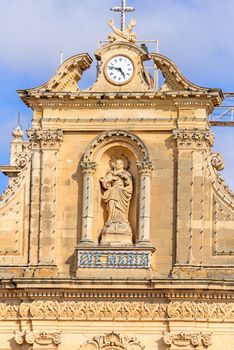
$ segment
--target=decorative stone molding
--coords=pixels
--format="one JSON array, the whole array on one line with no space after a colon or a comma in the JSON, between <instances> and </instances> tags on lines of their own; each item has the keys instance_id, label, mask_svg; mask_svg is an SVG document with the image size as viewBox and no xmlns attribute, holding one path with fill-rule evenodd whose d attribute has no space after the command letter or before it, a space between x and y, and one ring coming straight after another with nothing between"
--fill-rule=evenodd
<instances>
[{"instance_id":1,"label":"decorative stone molding","mask_svg":"<svg viewBox=\"0 0 234 350\"><path fill-rule=\"evenodd\" d=\"M95 172L97 165L97 163L95 162L81 162L80 165L81 168L83 173L88 174L93 174L91 173Z\"/></svg>"},{"instance_id":2,"label":"decorative stone molding","mask_svg":"<svg viewBox=\"0 0 234 350\"><path fill-rule=\"evenodd\" d=\"M127 336L122 337L118 334L114 332L112 332L100 337L95 337L90 341L84 344L80 347L80 350L107 350L111 349L122 350L142 350L145 348L140 343L135 337L125 337Z\"/></svg>"},{"instance_id":3,"label":"decorative stone molding","mask_svg":"<svg viewBox=\"0 0 234 350\"><path fill-rule=\"evenodd\" d=\"M21 97L27 105L34 109L37 108L45 108L66 107L79 109L88 108L94 110L106 108L115 109L125 109L129 110L132 108L149 108L154 110L156 108L167 108L184 107L195 108L199 107L206 108L211 111L213 110L213 105L212 100L196 98L198 93L190 91L186 92L186 98L184 98L184 91L178 91L173 91L173 100L172 97L171 91L160 91L156 93L147 91L144 92L144 101L142 98L142 92L133 92L125 93L117 92L96 93L92 91L82 92L82 91L70 93L66 92L36 92L30 93L30 98L27 94L26 96L20 94ZM132 118L127 118L127 124L132 125L131 120L135 121L139 120L141 124L149 118L143 118L136 117ZM124 122L126 118L114 118L115 125L119 122ZM88 123L97 121L100 118L87 118ZM154 127L156 121L160 121L159 125L161 126L161 118L153 118L154 122L152 127ZM106 119L102 117L102 123L109 122L110 118ZM173 125L173 118L168 118L170 122L170 126ZM86 118L81 121L86 123ZM57 120L57 116L51 119ZM217 97L217 92L213 94ZM164 117L162 121L166 121ZM201 94L203 97L204 93ZM45 118L45 120L50 118Z\"/></svg>"},{"instance_id":4,"label":"decorative stone molding","mask_svg":"<svg viewBox=\"0 0 234 350\"><path fill-rule=\"evenodd\" d=\"M32 302L22 302L20 303L0 302L0 320L37 319L52 320L56 319L63 320L70 319L81 320L114 320L118 321L131 320L137 321L142 320L151 321L158 320L162 320L166 318L173 320L186 320L218 322L234 322L234 302L207 302L185 301L173 301L168 303L164 301L156 303L146 302L105 301L101 302L91 301L70 301L44 300L36 300Z\"/></svg>"},{"instance_id":5,"label":"decorative stone molding","mask_svg":"<svg viewBox=\"0 0 234 350\"><path fill-rule=\"evenodd\" d=\"M218 171L220 171L224 169L224 161L222 155L219 153L211 153L210 158L211 165Z\"/></svg>"},{"instance_id":6,"label":"decorative stone molding","mask_svg":"<svg viewBox=\"0 0 234 350\"><path fill-rule=\"evenodd\" d=\"M170 349L173 344L177 347L182 348L187 346L191 346L193 350L194 346L196 348L202 346L202 347L207 349L212 343L212 341L211 334L195 333L185 333L183 332L175 334L171 333L165 332L163 338L164 343L170 347Z\"/></svg>"},{"instance_id":7,"label":"decorative stone molding","mask_svg":"<svg viewBox=\"0 0 234 350\"><path fill-rule=\"evenodd\" d=\"M214 134L209 131L211 130L207 129L177 129L173 130L173 136L176 141L177 139L177 144L180 148L180 146L187 148L185 147L202 147L200 146L212 147L214 143Z\"/></svg>"},{"instance_id":8,"label":"decorative stone molding","mask_svg":"<svg viewBox=\"0 0 234 350\"><path fill-rule=\"evenodd\" d=\"M45 129L28 129L27 132L28 139L29 141L32 145L36 145L39 143L43 144L41 145L46 145L53 146L59 143L63 140L63 131L60 129L55 130Z\"/></svg>"},{"instance_id":9,"label":"decorative stone molding","mask_svg":"<svg viewBox=\"0 0 234 350\"><path fill-rule=\"evenodd\" d=\"M139 161L138 160L137 165L139 173L145 176L151 176L154 169L154 166L152 162L151 161L147 161L143 162Z\"/></svg>"},{"instance_id":10,"label":"decorative stone molding","mask_svg":"<svg viewBox=\"0 0 234 350\"><path fill-rule=\"evenodd\" d=\"M16 166L17 166L22 169L25 168L31 157L30 156L29 152L27 152L23 151L23 152L17 154L16 157L16 161L15 159Z\"/></svg>"},{"instance_id":11,"label":"decorative stone molding","mask_svg":"<svg viewBox=\"0 0 234 350\"><path fill-rule=\"evenodd\" d=\"M234 293L226 288L231 283L228 281L222 281L222 286L221 290L216 290L217 284L215 281L208 279L199 284L203 286L201 290L194 290L191 288L193 285L193 281L187 282L187 287L192 289L163 289L164 283L160 284L158 280L153 282L157 284L157 290L135 290L133 295L131 291L127 290L122 290L115 291L111 290L105 291L98 289L76 290L66 289L65 285L63 284L61 288L50 288L54 286L54 282L61 282L61 280L53 279L52 283L47 285L49 289L41 289L36 290L32 289L13 289L14 282L10 280L6 282L2 282L5 287L0 290L0 303L8 299L18 299L22 300L38 298L40 294L41 300L45 301L48 298L52 299L56 298L66 300L67 302L81 299L91 301L99 299L103 299L113 301L117 298L120 298L122 302L135 300L136 298L147 303L149 299L161 300L164 302L167 300L185 299L191 302L195 300L202 300L205 302L212 303L218 300L225 303L227 300L234 303ZM19 286L25 283L21 278L20 280L14 279ZM215 289L210 289L214 285L215 285ZM207 284L210 287L207 291ZM67 279L63 282L67 284ZM181 287L181 283L177 281L176 286L178 282Z\"/></svg>"},{"instance_id":12,"label":"decorative stone molding","mask_svg":"<svg viewBox=\"0 0 234 350\"><path fill-rule=\"evenodd\" d=\"M24 344L25 343L31 345L35 343L39 345L45 346L46 345L53 345L58 346L61 342L61 333L48 333L44 331L39 333L29 332L31 331L27 331L25 332L16 332L15 335L15 342L20 345Z\"/></svg>"},{"instance_id":13,"label":"decorative stone molding","mask_svg":"<svg viewBox=\"0 0 234 350\"><path fill-rule=\"evenodd\" d=\"M83 162L92 162L96 161L97 156L101 149L105 146L112 143L116 142L130 145L134 149L137 154L139 160L149 162L149 154L147 148L140 138L133 134L128 131L120 130L114 130L108 131L103 133L99 135L93 140L85 153L83 158Z\"/></svg>"}]
</instances>

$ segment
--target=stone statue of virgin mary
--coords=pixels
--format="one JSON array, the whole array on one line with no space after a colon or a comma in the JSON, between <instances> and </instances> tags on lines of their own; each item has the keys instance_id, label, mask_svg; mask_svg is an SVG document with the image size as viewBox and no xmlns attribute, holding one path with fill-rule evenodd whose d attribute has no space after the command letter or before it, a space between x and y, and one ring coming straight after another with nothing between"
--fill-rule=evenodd
<instances>
[{"instance_id":1,"label":"stone statue of virgin mary","mask_svg":"<svg viewBox=\"0 0 234 350\"><path fill-rule=\"evenodd\" d=\"M101 232L101 244L109 243L124 244L132 244L132 230L128 219L130 203L133 191L133 183L131 174L125 169L124 162L119 156L114 159L111 159L110 164L110 169L103 178L100 179L101 185L103 191L102 196L102 200L106 205L107 215L107 220Z\"/></svg>"}]
</instances>

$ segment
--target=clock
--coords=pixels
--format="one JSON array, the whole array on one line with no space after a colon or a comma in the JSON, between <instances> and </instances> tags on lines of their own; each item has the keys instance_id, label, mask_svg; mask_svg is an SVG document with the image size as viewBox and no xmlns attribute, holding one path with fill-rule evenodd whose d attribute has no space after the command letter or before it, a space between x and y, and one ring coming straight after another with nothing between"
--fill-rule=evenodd
<instances>
[{"instance_id":1,"label":"clock","mask_svg":"<svg viewBox=\"0 0 234 350\"><path fill-rule=\"evenodd\" d=\"M113 57L112 57L107 63L105 67L105 73L106 77L110 82L114 84L121 85L125 84L131 80L133 76L134 72L134 66L132 60L126 56L121 55L117 55Z\"/></svg>"}]
</instances>

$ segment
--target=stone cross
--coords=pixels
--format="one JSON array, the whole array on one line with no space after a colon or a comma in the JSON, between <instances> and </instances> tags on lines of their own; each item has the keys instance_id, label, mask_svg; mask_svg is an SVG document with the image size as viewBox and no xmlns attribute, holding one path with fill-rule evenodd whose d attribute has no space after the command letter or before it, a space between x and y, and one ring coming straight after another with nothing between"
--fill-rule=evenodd
<instances>
[{"instance_id":1,"label":"stone cross","mask_svg":"<svg viewBox=\"0 0 234 350\"><path fill-rule=\"evenodd\" d=\"M130 7L126 6L126 0L121 0L121 7L117 7L111 8L111 11L117 12L121 12L121 31L124 31L125 29L125 16L126 12L133 12L135 9L132 7Z\"/></svg>"}]
</instances>

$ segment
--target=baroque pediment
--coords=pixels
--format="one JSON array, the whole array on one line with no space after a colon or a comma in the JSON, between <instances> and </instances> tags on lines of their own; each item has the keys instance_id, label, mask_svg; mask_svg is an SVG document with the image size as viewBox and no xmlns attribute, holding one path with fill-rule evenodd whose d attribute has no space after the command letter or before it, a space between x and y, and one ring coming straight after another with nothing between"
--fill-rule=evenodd
<instances>
[{"instance_id":1,"label":"baroque pediment","mask_svg":"<svg viewBox=\"0 0 234 350\"><path fill-rule=\"evenodd\" d=\"M216 92L220 93L222 95L221 89L216 89L204 87L195 84L190 81L182 74L180 70L177 66L172 60L165 56L157 53L152 53L151 56L157 68L161 71L164 78L165 82L161 89L165 91L186 91L191 92L191 91L203 93Z\"/></svg>"},{"instance_id":2,"label":"baroque pediment","mask_svg":"<svg viewBox=\"0 0 234 350\"><path fill-rule=\"evenodd\" d=\"M46 92L75 92L79 91L78 85L78 81L80 80L82 75L84 71L90 67L92 60L90 56L86 54L78 54L66 60L58 69L54 76L47 82L37 87L31 89L21 90L17 91L20 93L24 91L30 95L31 94Z\"/></svg>"}]
</instances>

